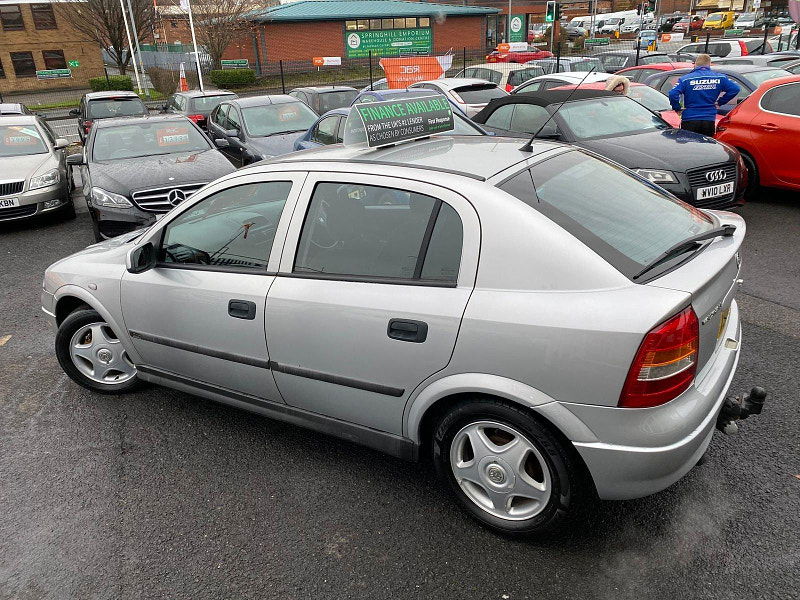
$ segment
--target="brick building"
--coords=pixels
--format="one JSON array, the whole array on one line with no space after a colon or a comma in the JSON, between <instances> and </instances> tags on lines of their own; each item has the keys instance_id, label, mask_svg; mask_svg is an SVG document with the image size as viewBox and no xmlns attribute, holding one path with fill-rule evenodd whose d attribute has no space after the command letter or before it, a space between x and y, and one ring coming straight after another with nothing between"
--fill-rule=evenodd
<instances>
[{"instance_id":1,"label":"brick building","mask_svg":"<svg viewBox=\"0 0 800 600\"><path fill-rule=\"evenodd\" d=\"M60 3L57 11L54 2L33 2L29 0L0 0L0 94L61 89L87 88L89 78L103 75L103 62L99 46L72 28L63 15L62 10L68 10L69 3ZM79 66L70 66L70 61L77 61Z\"/></svg>"},{"instance_id":2,"label":"brick building","mask_svg":"<svg viewBox=\"0 0 800 600\"><path fill-rule=\"evenodd\" d=\"M265 62L305 60L318 56L338 56L344 58L366 58L371 51L373 56L380 57L413 54L445 53L449 50L484 50L486 46L487 16L498 14L497 8L395 0L301 0L287 4L265 8L249 13L247 19L254 26L228 46L223 59L247 59L257 70Z\"/></svg>"}]
</instances>

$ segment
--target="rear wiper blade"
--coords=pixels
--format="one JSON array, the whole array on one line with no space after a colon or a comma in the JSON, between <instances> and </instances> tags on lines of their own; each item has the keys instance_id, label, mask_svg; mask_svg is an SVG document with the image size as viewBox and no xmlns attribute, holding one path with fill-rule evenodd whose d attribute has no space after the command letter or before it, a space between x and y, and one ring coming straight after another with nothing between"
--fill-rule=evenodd
<instances>
[{"instance_id":1,"label":"rear wiper blade","mask_svg":"<svg viewBox=\"0 0 800 600\"><path fill-rule=\"evenodd\" d=\"M698 242L718 237L727 237L732 236L736 229L736 225L723 225L723 226L695 235L675 244L662 253L651 263L632 277L634 281L657 266L664 263L671 258L692 249Z\"/></svg>"}]
</instances>

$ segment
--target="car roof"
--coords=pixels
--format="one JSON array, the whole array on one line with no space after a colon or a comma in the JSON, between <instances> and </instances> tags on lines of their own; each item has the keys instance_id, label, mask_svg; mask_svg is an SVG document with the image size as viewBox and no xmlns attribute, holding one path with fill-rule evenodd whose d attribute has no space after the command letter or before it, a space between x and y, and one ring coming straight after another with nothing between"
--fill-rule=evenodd
<instances>
[{"instance_id":1,"label":"car roof","mask_svg":"<svg viewBox=\"0 0 800 600\"><path fill-rule=\"evenodd\" d=\"M535 59L524 64L534 65L540 62L545 62L552 63L557 61L564 62L576 62L585 60L590 59L597 59L597 56L563 56L559 58L555 57L550 57L539 59Z\"/></svg>"},{"instance_id":2,"label":"car roof","mask_svg":"<svg viewBox=\"0 0 800 600\"><path fill-rule=\"evenodd\" d=\"M91 92L86 94L85 97L87 100L91 100L109 98L123 98L121 97L130 98L138 98L138 95L131 91L120 90L116 91L109 91Z\"/></svg>"},{"instance_id":3,"label":"car roof","mask_svg":"<svg viewBox=\"0 0 800 600\"><path fill-rule=\"evenodd\" d=\"M309 86L293 88L291 91L301 91L314 94L319 94L324 93L344 91L359 91L354 88L350 86L337 86L333 85L331 86Z\"/></svg>"},{"instance_id":4,"label":"car roof","mask_svg":"<svg viewBox=\"0 0 800 600\"><path fill-rule=\"evenodd\" d=\"M568 84L553 88L547 91L568 90L576 89L581 90L605 90L606 82L591 82L577 85L572 84ZM636 82L630 82L629 87L648 87L644 83ZM525 94L524 90L520 95Z\"/></svg>"},{"instance_id":5,"label":"car roof","mask_svg":"<svg viewBox=\"0 0 800 600\"><path fill-rule=\"evenodd\" d=\"M398 96L405 94L417 96L434 95L438 95L438 91L422 88L414 88L410 89L406 88L397 88L393 89L389 89L368 91L359 94L359 98L363 93L369 93L374 94L380 97L389 96L391 97Z\"/></svg>"},{"instance_id":6,"label":"car roof","mask_svg":"<svg viewBox=\"0 0 800 600\"><path fill-rule=\"evenodd\" d=\"M712 70L725 74L744 74L756 72L772 71L780 67L772 66L764 66L748 64L725 64L717 66L713 64L713 57L712 59ZM686 68L688 69L678 69L671 72L670 75L680 74L684 74L692 71L693 69ZM658 74L654 74L653 77L658 76Z\"/></svg>"},{"instance_id":7,"label":"car roof","mask_svg":"<svg viewBox=\"0 0 800 600\"><path fill-rule=\"evenodd\" d=\"M783 55L777 56L769 54L747 54L749 55L734 57L725 57L714 59L712 57L712 64L724 65L747 64L763 66L773 62L780 64L784 63L788 64L799 57L788 55ZM742 62L726 62L728 61L744 61ZM774 67L775 65L769 65Z\"/></svg>"},{"instance_id":8,"label":"car roof","mask_svg":"<svg viewBox=\"0 0 800 600\"><path fill-rule=\"evenodd\" d=\"M0 103L0 114L22 114L26 110L25 106L21 103Z\"/></svg>"},{"instance_id":9,"label":"car roof","mask_svg":"<svg viewBox=\"0 0 800 600\"><path fill-rule=\"evenodd\" d=\"M483 79L475 78L458 78L455 77L451 78L445 78L415 82L415 84L424 83L434 84L446 89L451 89L475 85L486 85L491 83Z\"/></svg>"},{"instance_id":10,"label":"car roof","mask_svg":"<svg viewBox=\"0 0 800 600\"><path fill-rule=\"evenodd\" d=\"M481 68L501 72L511 72L533 66L536 66L536 61L528 61L525 63L485 63L470 65L466 67L467 69L474 68ZM538 59L542 61L547 59Z\"/></svg>"},{"instance_id":11,"label":"car roof","mask_svg":"<svg viewBox=\"0 0 800 600\"><path fill-rule=\"evenodd\" d=\"M612 50L608 51L600 52L595 55L596 57L607 56L637 56L637 50ZM651 52L643 53L639 52L640 59L644 57L655 56L669 56L665 53L661 52Z\"/></svg>"},{"instance_id":12,"label":"car roof","mask_svg":"<svg viewBox=\"0 0 800 600\"><path fill-rule=\"evenodd\" d=\"M568 101L574 101L592 98L611 96L623 97L610 90L579 87L570 87L569 89L559 90L554 89L548 90L527 92L523 90L519 93L500 98L492 99L487 108L492 107L492 108L506 104L518 103L532 104L544 107Z\"/></svg>"},{"instance_id":13,"label":"car roof","mask_svg":"<svg viewBox=\"0 0 800 600\"><path fill-rule=\"evenodd\" d=\"M644 68L662 70L666 71L684 68L692 68L694 67L693 63L681 61L677 61L673 62L655 63L642 64L622 69L615 74L623 74L630 70Z\"/></svg>"},{"instance_id":14,"label":"car roof","mask_svg":"<svg viewBox=\"0 0 800 600\"><path fill-rule=\"evenodd\" d=\"M149 122L160 122L183 121L191 122L188 118L183 115L172 113L166 114L155 114L112 117L98 120L94 123L93 128L103 128L112 127L124 124L133 124Z\"/></svg>"},{"instance_id":15,"label":"car roof","mask_svg":"<svg viewBox=\"0 0 800 600\"><path fill-rule=\"evenodd\" d=\"M297 98L288 95L278 94L253 96L242 98L234 98L224 101L226 103L233 104L240 107L261 106L275 104L280 104L300 102Z\"/></svg>"},{"instance_id":16,"label":"car roof","mask_svg":"<svg viewBox=\"0 0 800 600\"><path fill-rule=\"evenodd\" d=\"M591 82L604 81L611 77L612 74L601 72L557 72L559 73L548 74L535 77L525 82L522 85L526 84L532 81L537 81L547 79L557 79L571 83L583 81L585 76L585 82Z\"/></svg>"},{"instance_id":17,"label":"car roof","mask_svg":"<svg viewBox=\"0 0 800 600\"><path fill-rule=\"evenodd\" d=\"M217 89L215 90L202 91L198 90L193 90L178 92L175 94L190 98L203 97L211 97L223 95L237 95L229 90Z\"/></svg>"},{"instance_id":18,"label":"car roof","mask_svg":"<svg viewBox=\"0 0 800 600\"><path fill-rule=\"evenodd\" d=\"M378 148L351 147L336 145L285 155L268 162L272 163L319 162L345 162L415 168L445 172L480 180L485 180L508 168L546 151L562 147L562 144L537 140L532 152L521 152L522 142L519 138L450 135L452 136L433 136L419 140ZM265 160L256 165L264 165Z\"/></svg>"},{"instance_id":19,"label":"car roof","mask_svg":"<svg viewBox=\"0 0 800 600\"><path fill-rule=\"evenodd\" d=\"M37 123L37 117L34 115L12 114L0 115L0 125L28 125Z\"/></svg>"},{"instance_id":20,"label":"car roof","mask_svg":"<svg viewBox=\"0 0 800 600\"><path fill-rule=\"evenodd\" d=\"M349 115L351 108L350 106L346 107L343 107L329 110L322 114L317 120L318 121L328 116L335 115L342 115L346 116Z\"/></svg>"}]
</instances>

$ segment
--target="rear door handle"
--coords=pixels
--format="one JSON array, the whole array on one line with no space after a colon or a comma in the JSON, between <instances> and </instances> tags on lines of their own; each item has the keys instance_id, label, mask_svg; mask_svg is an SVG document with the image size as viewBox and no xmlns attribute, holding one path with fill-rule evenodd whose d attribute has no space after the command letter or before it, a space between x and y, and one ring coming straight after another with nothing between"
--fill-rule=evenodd
<instances>
[{"instance_id":1,"label":"rear door handle","mask_svg":"<svg viewBox=\"0 0 800 600\"><path fill-rule=\"evenodd\" d=\"M391 319L388 324L387 333L389 338L415 343L421 343L425 341L427 337L428 329L427 323L420 321L401 319Z\"/></svg>"},{"instance_id":2,"label":"rear door handle","mask_svg":"<svg viewBox=\"0 0 800 600\"><path fill-rule=\"evenodd\" d=\"M761 128L765 131L771 132L779 130L778 126L772 123L766 123L761 126Z\"/></svg>"},{"instance_id":3,"label":"rear door handle","mask_svg":"<svg viewBox=\"0 0 800 600\"><path fill-rule=\"evenodd\" d=\"M256 309L256 304L250 301L233 299L229 301L228 308L228 314L235 318L250 320L255 319Z\"/></svg>"}]
</instances>

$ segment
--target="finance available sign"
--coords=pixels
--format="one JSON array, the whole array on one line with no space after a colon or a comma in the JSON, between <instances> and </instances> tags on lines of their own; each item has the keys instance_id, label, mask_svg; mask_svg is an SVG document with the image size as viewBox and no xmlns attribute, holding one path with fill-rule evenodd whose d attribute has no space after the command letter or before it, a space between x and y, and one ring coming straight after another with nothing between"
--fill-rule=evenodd
<instances>
[{"instance_id":1,"label":"finance available sign","mask_svg":"<svg viewBox=\"0 0 800 600\"><path fill-rule=\"evenodd\" d=\"M444 96L423 96L416 99L359 104L355 106L367 135L367 142L370 147L380 146L418 138L453 130L455 125L451 105Z\"/></svg>"},{"instance_id":2,"label":"finance available sign","mask_svg":"<svg viewBox=\"0 0 800 600\"><path fill-rule=\"evenodd\" d=\"M344 31L346 58L358 58L369 57L370 51L374 57L386 57L430 54L432 50L432 34L430 28L412 28L408 29Z\"/></svg>"}]
</instances>

